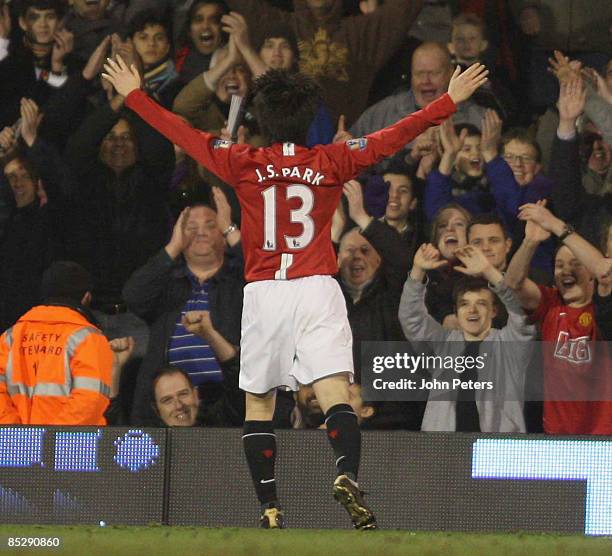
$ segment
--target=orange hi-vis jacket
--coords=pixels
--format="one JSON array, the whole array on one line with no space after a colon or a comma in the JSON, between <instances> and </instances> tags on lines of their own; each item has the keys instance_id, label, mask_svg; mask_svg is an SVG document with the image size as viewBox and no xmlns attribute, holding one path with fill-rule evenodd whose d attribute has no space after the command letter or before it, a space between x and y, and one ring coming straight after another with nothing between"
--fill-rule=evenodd
<instances>
[{"instance_id":1,"label":"orange hi-vis jacket","mask_svg":"<svg viewBox=\"0 0 612 556\"><path fill-rule=\"evenodd\" d=\"M30 310L0 337L0 424L91 425L105 425L104 412L109 402L113 357L110 345L105 336L80 313L70 307L40 305Z\"/></svg>"}]
</instances>

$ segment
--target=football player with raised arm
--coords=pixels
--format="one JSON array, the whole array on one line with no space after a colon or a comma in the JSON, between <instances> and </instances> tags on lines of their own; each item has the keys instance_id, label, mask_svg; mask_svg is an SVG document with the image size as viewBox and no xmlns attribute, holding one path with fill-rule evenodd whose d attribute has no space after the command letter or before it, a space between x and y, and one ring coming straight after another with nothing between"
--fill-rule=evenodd
<instances>
[{"instance_id":1,"label":"football player with raised arm","mask_svg":"<svg viewBox=\"0 0 612 556\"><path fill-rule=\"evenodd\" d=\"M457 104L468 99L486 80L487 69L476 63L461 74L458 67L451 79L447 93L427 107L376 133L337 144L319 145L309 149L303 146L308 129L318 107L319 90L314 81L304 75L271 69L256 80L253 101L258 123L271 146L257 149L245 144L234 144L194 128L150 99L141 89L141 78L134 66L128 67L120 57L109 59L103 75L127 101L125 105L214 174L234 188L242 208L242 233L246 281L242 322L240 388L246 392L246 417L242 442L262 511L260 525L265 528L283 527L283 516L277 496L274 468L277 443L272 424L276 390L284 386L297 391L298 384L311 384L326 418L327 435L334 452L338 475L333 485L333 496L346 508L356 529L376 529L375 516L365 503L357 481L361 441L357 418L349 402L349 384L353 377L352 340L344 298L333 276L337 271L336 257L331 240L331 220L342 194L342 185L370 166L400 150L429 127L438 125L455 112Z\"/></svg>"}]
</instances>

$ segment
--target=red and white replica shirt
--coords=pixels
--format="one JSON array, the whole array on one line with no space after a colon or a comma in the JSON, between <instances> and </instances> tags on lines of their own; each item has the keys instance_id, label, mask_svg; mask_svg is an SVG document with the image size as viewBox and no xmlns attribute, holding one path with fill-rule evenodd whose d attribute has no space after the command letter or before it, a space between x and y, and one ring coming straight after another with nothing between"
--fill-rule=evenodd
<instances>
[{"instance_id":1,"label":"red and white replica shirt","mask_svg":"<svg viewBox=\"0 0 612 556\"><path fill-rule=\"evenodd\" d=\"M570 307L564 303L557 289L540 286L542 296L541 301L532 318L540 322L542 339L545 343L544 358L544 388L545 395L543 421L544 429L549 434L594 434L607 435L612 434L612 370L606 342L598 342L597 330L594 319L594 306L590 304L579 308Z\"/></svg>"}]
</instances>

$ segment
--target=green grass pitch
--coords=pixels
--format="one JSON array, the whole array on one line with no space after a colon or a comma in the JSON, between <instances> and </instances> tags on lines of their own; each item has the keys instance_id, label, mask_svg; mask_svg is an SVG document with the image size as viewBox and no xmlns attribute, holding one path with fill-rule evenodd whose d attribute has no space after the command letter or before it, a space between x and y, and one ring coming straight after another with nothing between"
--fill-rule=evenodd
<instances>
[{"instance_id":1,"label":"green grass pitch","mask_svg":"<svg viewBox=\"0 0 612 556\"><path fill-rule=\"evenodd\" d=\"M332 556L442 555L446 556L463 555L471 556L482 555L554 555L583 556L612 554L612 539L586 537L578 535L559 535L514 533L510 534L479 534L432 532L415 532L384 530L365 532L342 530L277 530L267 531L255 529L150 526L146 527L35 526L1 525L0 530L0 556L7 554L60 554L84 556L140 555L257 556L262 555L299 556L303 555ZM62 537L62 547L57 549L9 549L6 544L9 537Z\"/></svg>"}]
</instances>

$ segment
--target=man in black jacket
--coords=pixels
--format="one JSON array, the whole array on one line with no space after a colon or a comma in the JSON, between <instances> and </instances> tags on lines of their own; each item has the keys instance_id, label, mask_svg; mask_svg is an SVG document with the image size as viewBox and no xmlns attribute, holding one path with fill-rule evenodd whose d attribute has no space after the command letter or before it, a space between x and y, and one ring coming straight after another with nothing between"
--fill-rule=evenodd
<instances>
[{"instance_id":1,"label":"man in black jacket","mask_svg":"<svg viewBox=\"0 0 612 556\"><path fill-rule=\"evenodd\" d=\"M405 242L395 229L385 223L368 215L364 207L362 190L359 182L352 180L344 185L344 193L348 200L349 216L359 227L345 233L340 242L338 257L339 271L338 280L345 297L350 325L353 336L353 356L357 383L361 381L361 343L365 341L405 341L398 318L399 302L409 266L405 256ZM376 414L369 422L369 426L377 428L377 418L384 422L384 428L404 428L419 431L424 405L420 402L389 402L377 405Z\"/></svg>"},{"instance_id":2,"label":"man in black jacket","mask_svg":"<svg viewBox=\"0 0 612 556\"><path fill-rule=\"evenodd\" d=\"M122 113L123 98L116 95L109 103L102 105L88 116L68 141L65 156L71 178L67 187L71 212L68 252L71 258L82 264L92 273L94 280L92 307L105 333L109 338L131 336L136 340L135 357L144 355L148 334L145 324L129 311L121 295L121 290L130 275L164 245L167 235L169 215L166 199L174 163L174 150L170 143L138 117Z\"/></svg>"},{"instance_id":3,"label":"man in black jacket","mask_svg":"<svg viewBox=\"0 0 612 556\"><path fill-rule=\"evenodd\" d=\"M150 343L138 376L131 421L135 424L153 424L157 421L152 406L152 381L157 370L170 364L187 370L204 395L225 379L240 362L237 350L240 340L240 325L242 308L243 264L239 231L231 224L229 204L218 190L214 190L218 213L205 206L195 206L182 212L174 228L170 242L130 277L123 290L123 296L130 310L150 323ZM209 329L205 343L213 353L215 361L199 356L201 344L196 345L187 336L198 323ZM228 244L225 253L223 235Z\"/></svg>"}]
</instances>

